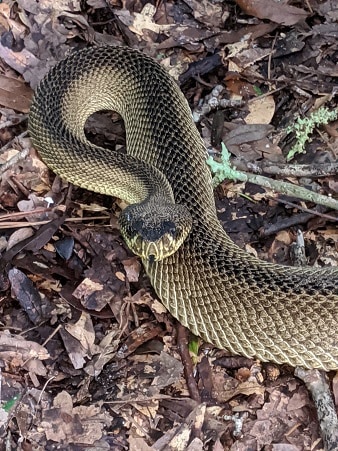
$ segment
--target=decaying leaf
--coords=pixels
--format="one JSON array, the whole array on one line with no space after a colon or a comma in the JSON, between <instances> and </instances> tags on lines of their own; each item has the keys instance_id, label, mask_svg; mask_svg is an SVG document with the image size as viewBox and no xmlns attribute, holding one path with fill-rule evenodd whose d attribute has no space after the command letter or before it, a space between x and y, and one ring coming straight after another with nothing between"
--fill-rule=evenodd
<instances>
[{"instance_id":1,"label":"decaying leaf","mask_svg":"<svg viewBox=\"0 0 338 451\"><path fill-rule=\"evenodd\" d=\"M61 391L54 399L52 408L43 410L41 426L45 432L47 440L51 440L57 443L63 443L68 445L72 443L81 443L87 445L92 445L101 438L103 429L109 425L111 418L105 413L101 412L101 408L95 405L89 406L81 406L73 407L72 398L66 391Z\"/></svg>"},{"instance_id":2,"label":"decaying leaf","mask_svg":"<svg viewBox=\"0 0 338 451\"><path fill-rule=\"evenodd\" d=\"M25 84L22 81L1 75L0 76L0 105L25 113L28 113L31 101L33 91Z\"/></svg>"},{"instance_id":3,"label":"decaying leaf","mask_svg":"<svg viewBox=\"0 0 338 451\"><path fill-rule=\"evenodd\" d=\"M249 103L249 109L250 113L246 116L245 121L248 124L270 124L272 118L273 118L275 111L275 104L274 100L272 96L265 96L262 98L258 98L253 101Z\"/></svg>"},{"instance_id":4,"label":"decaying leaf","mask_svg":"<svg viewBox=\"0 0 338 451\"><path fill-rule=\"evenodd\" d=\"M30 375L35 386L40 385L35 375L46 376L47 373L45 367L41 361L50 358L50 356L46 348L33 341L27 341L22 336L11 334L7 331L0 331L0 360L2 360L15 369L24 368L30 373Z\"/></svg>"},{"instance_id":5,"label":"decaying leaf","mask_svg":"<svg viewBox=\"0 0 338 451\"><path fill-rule=\"evenodd\" d=\"M95 339L95 335L92 320L89 314L83 312L77 322L73 324L69 324L65 325L65 329L60 331L63 341L75 369L83 367L87 358L91 358L95 354L100 353L100 348L94 343Z\"/></svg>"},{"instance_id":6,"label":"decaying leaf","mask_svg":"<svg viewBox=\"0 0 338 451\"><path fill-rule=\"evenodd\" d=\"M173 25L160 25L155 23L153 19L156 11L156 8L151 3L147 3L142 9L141 13L135 13L135 17L130 27L131 31L135 32L137 34L143 35L144 29L153 31L157 33L164 31L168 31Z\"/></svg>"},{"instance_id":7,"label":"decaying leaf","mask_svg":"<svg viewBox=\"0 0 338 451\"><path fill-rule=\"evenodd\" d=\"M236 0L237 4L241 7L246 14L252 15L261 19L269 19L274 22L288 26L293 25L303 20L305 20L308 14L305 10L273 0Z\"/></svg>"}]
</instances>

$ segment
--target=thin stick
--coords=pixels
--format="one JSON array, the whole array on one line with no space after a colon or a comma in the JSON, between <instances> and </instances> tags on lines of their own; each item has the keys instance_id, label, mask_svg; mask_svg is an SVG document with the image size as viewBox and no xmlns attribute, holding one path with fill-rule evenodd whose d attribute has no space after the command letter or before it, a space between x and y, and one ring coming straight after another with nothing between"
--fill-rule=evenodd
<instances>
[{"instance_id":1,"label":"thin stick","mask_svg":"<svg viewBox=\"0 0 338 451\"><path fill-rule=\"evenodd\" d=\"M250 182L286 195L298 198L328 207L332 209L338 210L338 201L330 197L319 194L302 187L290 183L272 179L259 175L238 171L230 166L229 159L230 161L230 154L222 142L222 162L220 163L215 161L210 157L206 160L214 173L214 185L217 186L225 179L236 180L244 182Z\"/></svg>"}]
</instances>

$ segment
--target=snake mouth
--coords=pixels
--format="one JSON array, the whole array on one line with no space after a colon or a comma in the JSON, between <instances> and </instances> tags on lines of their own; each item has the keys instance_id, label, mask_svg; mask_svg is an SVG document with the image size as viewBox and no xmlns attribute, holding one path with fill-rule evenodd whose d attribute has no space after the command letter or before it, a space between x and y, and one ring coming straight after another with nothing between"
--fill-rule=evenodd
<instances>
[{"instance_id":1,"label":"snake mouth","mask_svg":"<svg viewBox=\"0 0 338 451\"><path fill-rule=\"evenodd\" d=\"M163 235L158 240L154 241L149 241L144 239L141 235L137 235L132 238L126 239L127 244L130 249L137 255L151 263L163 260L176 252L183 242L186 236L179 238L174 236L167 233Z\"/></svg>"}]
</instances>

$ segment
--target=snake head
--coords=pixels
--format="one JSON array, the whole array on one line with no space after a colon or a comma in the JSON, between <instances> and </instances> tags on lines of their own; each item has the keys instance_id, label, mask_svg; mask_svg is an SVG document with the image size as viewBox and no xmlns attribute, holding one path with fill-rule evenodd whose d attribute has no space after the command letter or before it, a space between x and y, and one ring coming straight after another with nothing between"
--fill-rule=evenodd
<instances>
[{"instance_id":1,"label":"snake head","mask_svg":"<svg viewBox=\"0 0 338 451\"><path fill-rule=\"evenodd\" d=\"M128 246L135 254L148 261L159 261L175 253L182 244L190 232L192 225L192 219L188 210L182 205L165 205L155 206L142 203L128 206L121 214L119 221L122 235Z\"/></svg>"}]
</instances>

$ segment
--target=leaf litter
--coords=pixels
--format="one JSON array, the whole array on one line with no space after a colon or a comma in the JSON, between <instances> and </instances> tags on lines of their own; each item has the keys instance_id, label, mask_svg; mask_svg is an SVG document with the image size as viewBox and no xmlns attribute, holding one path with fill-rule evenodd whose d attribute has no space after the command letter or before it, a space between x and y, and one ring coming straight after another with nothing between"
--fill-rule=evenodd
<instances>
[{"instance_id":1,"label":"leaf litter","mask_svg":"<svg viewBox=\"0 0 338 451\"><path fill-rule=\"evenodd\" d=\"M233 162L248 168L262 162L283 166L294 138L284 130L297 119L322 106L337 108L337 10L333 1L281 2L270 0L220 2L187 0L150 3L134 0L105 2L96 0L86 2L6 0L0 4L0 121L1 161L0 206L1 292L0 364L2 383L0 414L0 436L13 449L107 449L242 450L268 448L275 451L322 450L315 408L303 384L293 377L291 368L242 359L199 342L199 352L194 357L194 376L202 402L191 399L178 350L175 323L154 294L139 262L125 247L119 234L116 216L121 208L115 200L74 188L53 177L32 148L24 134L32 91L53 64L73 51L94 44L131 45L158 59L179 82L199 122L199 128L207 146L217 153L223 140L233 155ZM262 257L280 263L290 263L288 249L300 225L303 230L310 263L337 265L337 228L315 207L252 185L227 182L216 190L216 203L220 219L234 241ZM337 121L313 131L305 153L296 157L295 164L318 166L337 161ZM115 113L96 114L86 126L89 138L106 147L121 149L125 142L122 125ZM318 178L292 178L295 182L335 196L337 183L332 174ZM259 237L266 222L280 226L269 239ZM301 216L304 206L315 214L304 220ZM337 400L337 377L332 378L332 387ZM216 96L209 94L216 85L223 86Z\"/></svg>"}]
</instances>

